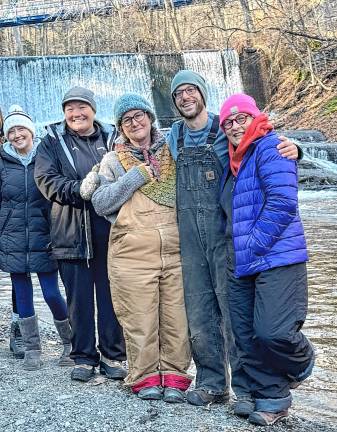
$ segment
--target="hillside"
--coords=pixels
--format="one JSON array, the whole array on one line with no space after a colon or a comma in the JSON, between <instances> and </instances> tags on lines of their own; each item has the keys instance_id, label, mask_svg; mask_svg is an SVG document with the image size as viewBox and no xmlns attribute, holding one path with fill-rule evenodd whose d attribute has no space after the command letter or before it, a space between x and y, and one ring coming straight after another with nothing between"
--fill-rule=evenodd
<instances>
[{"instance_id":1,"label":"hillside","mask_svg":"<svg viewBox=\"0 0 337 432\"><path fill-rule=\"evenodd\" d=\"M323 132L329 141L333 141L337 142L337 75L325 81L325 85L331 90L323 90L320 86L308 87L308 81L296 82L296 74L292 69L287 69L280 77L279 84L275 92L267 109L275 113L275 126L284 129L317 129Z\"/></svg>"}]
</instances>

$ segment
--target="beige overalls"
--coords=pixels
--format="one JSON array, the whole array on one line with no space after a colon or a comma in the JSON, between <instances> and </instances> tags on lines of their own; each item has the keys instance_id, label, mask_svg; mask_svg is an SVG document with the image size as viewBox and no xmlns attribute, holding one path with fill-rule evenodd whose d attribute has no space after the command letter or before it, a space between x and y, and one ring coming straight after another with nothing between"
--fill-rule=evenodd
<instances>
[{"instance_id":1,"label":"beige overalls","mask_svg":"<svg viewBox=\"0 0 337 432\"><path fill-rule=\"evenodd\" d=\"M113 305L119 321L123 328L126 346L129 371L125 381L136 394L141 388L159 385L187 390L192 378L186 372L190 362L190 350L183 292L179 240L175 209L157 204L140 191L136 191L130 200L125 203L119 211L117 219L111 229L109 242L108 267Z\"/></svg>"}]
</instances>

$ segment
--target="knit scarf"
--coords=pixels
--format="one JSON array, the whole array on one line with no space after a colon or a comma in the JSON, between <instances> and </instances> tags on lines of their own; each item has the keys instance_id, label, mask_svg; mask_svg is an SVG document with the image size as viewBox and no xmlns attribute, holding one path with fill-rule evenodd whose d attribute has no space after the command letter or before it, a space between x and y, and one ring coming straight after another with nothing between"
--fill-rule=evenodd
<instances>
[{"instance_id":1,"label":"knit scarf","mask_svg":"<svg viewBox=\"0 0 337 432\"><path fill-rule=\"evenodd\" d=\"M158 204L174 208L176 203L176 172L175 163L172 157L168 146L162 134L157 130L155 130L152 137L152 144L147 148L136 148L122 136L117 139L114 149L118 156L120 162L126 171L145 162L151 167L155 180L148 183L141 187L140 191L149 198Z\"/></svg>"},{"instance_id":2,"label":"knit scarf","mask_svg":"<svg viewBox=\"0 0 337 432\"><path fill-rule=\"evenodd\" d=\"M269 120L268 116L266 114L262 113L254 119L245 132L238 146L235 148L231 142L228 143L229 147L230 168L234 176L237 176L243 158L247 151L249 147L255 140L264 136L273 129L273 127Z\"/></svg>"}]
</instances>

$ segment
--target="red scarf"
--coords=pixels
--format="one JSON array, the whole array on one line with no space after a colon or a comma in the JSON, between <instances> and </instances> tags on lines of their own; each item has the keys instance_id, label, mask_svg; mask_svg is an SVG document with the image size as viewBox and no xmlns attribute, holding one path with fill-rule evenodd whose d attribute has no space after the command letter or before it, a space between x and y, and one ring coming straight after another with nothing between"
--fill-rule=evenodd
<instances>
[{"instance_id":1,"label":"red scarf","mask_svg":"<svg viewBox=\"0 0 337 432\"><path fill-rule=\"evenodd\" d=\"M237 176L242 160L250 145L255 140L264 136L273 129L273 127L269 120L268 116L266 114L262 113L255 118L249 126L245 132L237 148L235 148L230 141L229 144L229 149L230 167L232 172L234 176Z\"/></svg>"}]
</instances>

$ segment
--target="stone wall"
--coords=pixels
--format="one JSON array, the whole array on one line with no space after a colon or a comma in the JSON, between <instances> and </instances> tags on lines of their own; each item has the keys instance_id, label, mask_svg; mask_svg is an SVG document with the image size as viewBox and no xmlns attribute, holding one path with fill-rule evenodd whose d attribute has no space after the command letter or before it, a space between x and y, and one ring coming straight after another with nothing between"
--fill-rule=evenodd
<instances>
[{"instance_id":1,"label":"stone wall","mask_svg":"<svg viewBox=\"0 0 337 432\"><path fill-rule=\"evenodd\" d=\"M253 48L248 48L242 52L240 56L240 67L243 85L246 93L254 97L260 109L263 109L268 104L271 94L271 93L268 75L268 67L267 62L262 53Z\"/></svg>"}]
</instances>

